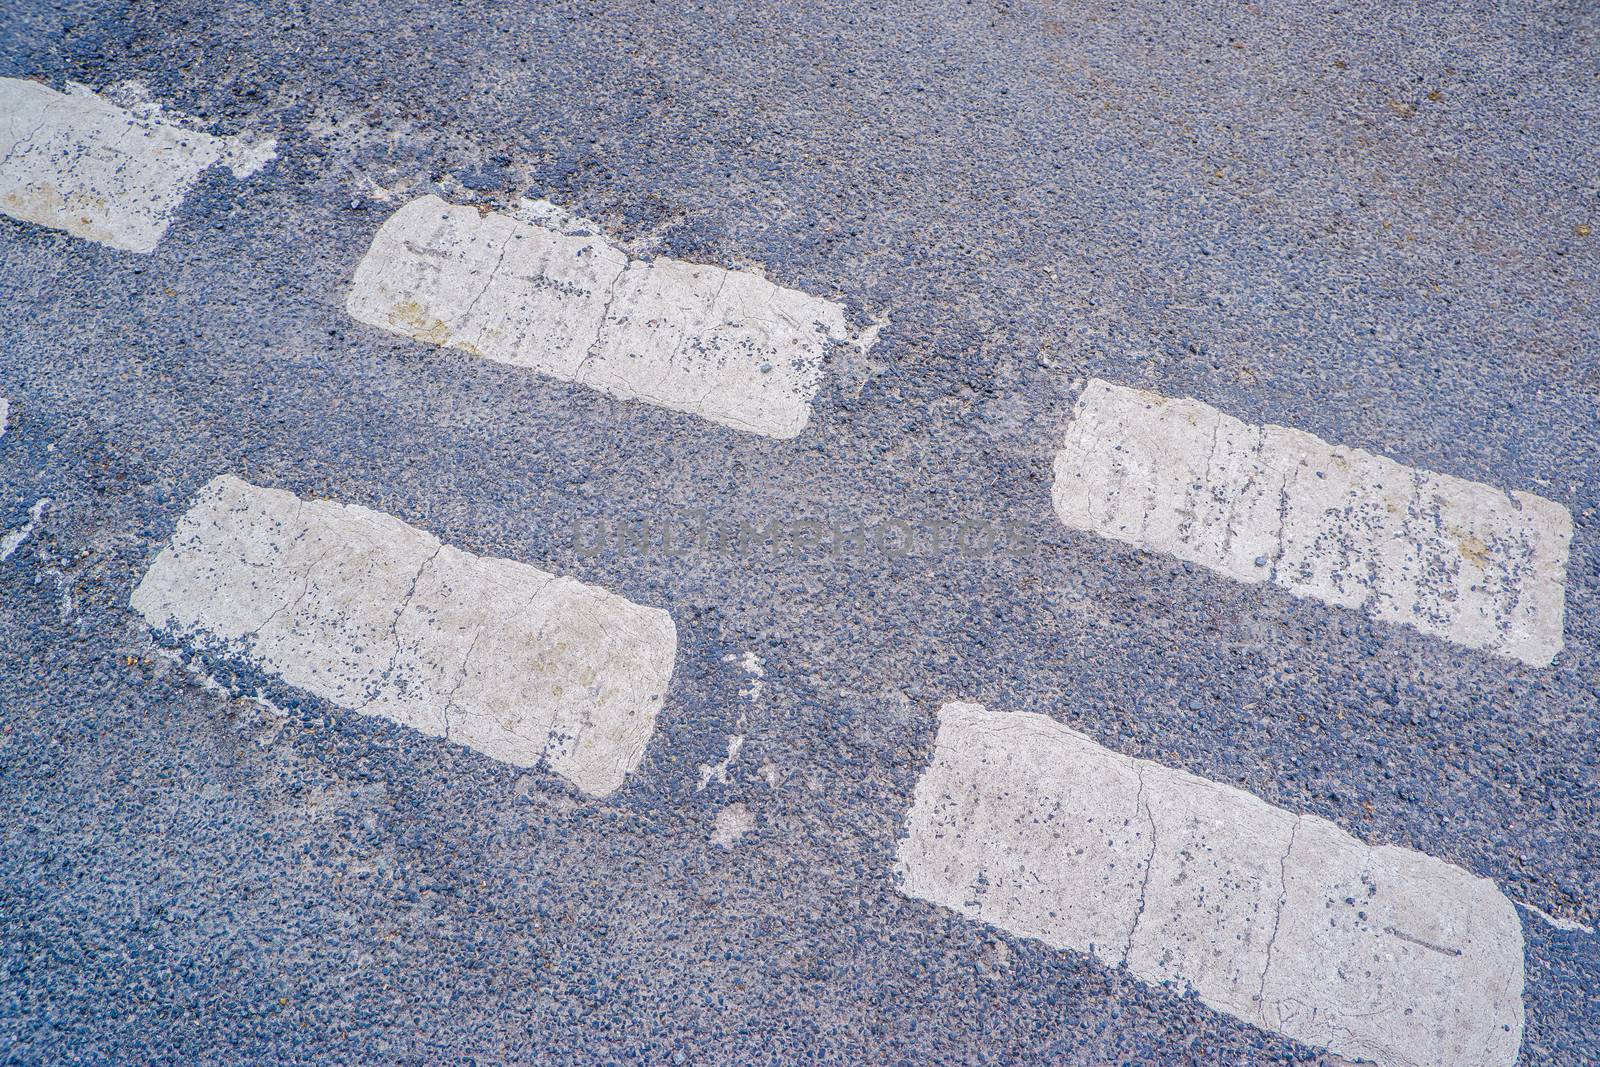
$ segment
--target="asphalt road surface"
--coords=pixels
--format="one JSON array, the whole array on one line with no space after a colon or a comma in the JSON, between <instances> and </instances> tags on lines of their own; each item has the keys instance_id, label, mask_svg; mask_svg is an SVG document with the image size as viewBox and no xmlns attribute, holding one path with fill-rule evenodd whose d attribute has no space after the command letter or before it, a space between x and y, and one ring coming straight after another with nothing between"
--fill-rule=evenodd
<instances>
[{"instance_id":1,"label":"asphalt road surface","mask_svg":"<svg viewBox=\"0 0 1600 1067\"><path fill-rule=\"evenodd\" d=\"M0 11L0 1053L4 1063L855 1063L1585 1065L1600 1058L1600 21L1585 4L733 3L18 3Z\"/></svg>"}]
</instances>

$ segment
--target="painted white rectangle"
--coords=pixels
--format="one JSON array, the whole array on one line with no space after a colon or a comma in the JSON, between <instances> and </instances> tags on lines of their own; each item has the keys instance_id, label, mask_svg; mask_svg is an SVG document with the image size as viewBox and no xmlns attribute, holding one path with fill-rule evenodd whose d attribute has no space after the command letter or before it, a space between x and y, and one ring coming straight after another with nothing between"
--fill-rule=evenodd
<instances>
[{"instance_id":1,"label":"painted white rectangle","mask_svg":"<svg viewBox=\"0 0 1600 1067\"><path fill-rule=\"evenodd\" d=\"M1293 593L1414 627L1421 632L1544 667L1563 646L1565 573L1573 523L1567 508L1544 498L1416 469L1361 450L1329 444L1314 435L1276 425L1252 426L1193 399L1173 399L1095 379L1083 391L1054 466L1053 506L1065 525L1187 560L1242 582L1270 581Z\"/></svg>"},{"instance_id":2,"label":"painted white rectangle","mask_svg":"<svg viewBox=\"0 0 1600 1067\"><path fill-rule=\"evenodd\" d=\"M640 761L663 702L674 662L677 631L668 613L526 564L465 553L392 517L357 506L311 501L222 475L205 486L137 587L130 604L152 625L221 655L239 657L331 702L457 742L516 767L543 763L594 797L610 794Z\"/></svg>"},{"instance_id":3,"label":"painted white rectangle","mask_svg":"<svg viewBox=\"0 0 1600 1067\"><path fill-rule=\"evenodd\" d=\"M754 274L666 258L635 259L600 236L588 235L574 223L530 222L425 196L404 206L383 224L355 273L346 308L354 318L380 328L594 388L614 396L687 412L729 427L777 438L794 438L807 424L828 345L851 337L842 307L831 301L775 285Z\"/></svg>"},{"instance_id":4,"label":"painted white rectangle","mask_svg":"<svg viewBox=\"0 0 1600 1067\"><path fill-rule=\"evenodd\" d=\"M131 83L122 90L136 101L133 109L123 107L71 82L64 93L27 79L0 78L0 210L9 216L128 251L147 253L156 248L178 206L201 173L216 163L226 164L238 178L249 176L275 157L273 141L253 144L241 138L217 137L191 128L182 117L162 118L159 108L138 99L143 90Z\"/></svg>"},{"instance_id":5,"label":"painted white rectangle","mask_svg":"<svg viewBox=\"0 0 1600 1067\"><path fill-rule=\"evenodd\" d=\"M1042 715L990 713L978 704L948 703L942 709L933 760L919 780L895 866L899 891L1022 936L1126 966L1142 981L1187 983L1208 1006L1263 1028L1347 1056L1409 1067L1502 1067L1516 1062L1523 1028L1523 941L1518 913L1491 882L1418 852L1390 846L1368 847L1323 818L1287 812L1235 788L1113 752Z\"/></svg>"}]
</instances>

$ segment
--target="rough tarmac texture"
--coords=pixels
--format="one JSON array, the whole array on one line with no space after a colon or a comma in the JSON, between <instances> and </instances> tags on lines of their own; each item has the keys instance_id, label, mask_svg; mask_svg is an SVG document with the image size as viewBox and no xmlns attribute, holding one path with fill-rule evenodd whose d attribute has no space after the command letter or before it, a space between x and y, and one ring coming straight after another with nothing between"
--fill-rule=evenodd
<instances>
[{"instance_id":1,"label":"rough tarmac texture","mask_svg":"<svg viewBox=\"0 0 1600 1067\"><path fill-rule=\"evenodd\" d=\"M1228 5L1190 13L1155 3L708 4L52 5L23 1L0 14L0 74L93 85L137 77L159 101L214 125L278 138L279 159L251 179L203 175L155 253L138 257L0 218L0 392L11 404L0 452L0 529L36 528L0 566L0 1054L16 1062L539 1060L543 1062L1313 1063L1319 1055L1084 957L1002 934L892 891L895 845L945 699L1046 714L1125 754L1173 766L1493 879L1508 896L1573 923L1600 923L1600 468L1596 27L1577 7ZM467 551L539 565L673 611L680 643L674 681L643 762L614 796L591 803L547 772L522 771L214 664L174 664L127 607L129 594L196 491L216 474L387 512ZM1051 459L1088 376L1201 400L1247 422L1284 424L1428 470L1539 493L1572 512L1565 650L1540 670L1061 527L1050 506ZM349 319L343 306L353 268L396 203L427 192L491 207L540 196L600 223L635 252L751 269L887 326L866 360L836 352L799 438L773 441L384 333ZM701 507L723 522L1011 521L1040 540L1024 557L578 552L574 522L658 520ZM1600 1061L1600 951L1594 934L1554 929L1526 911L1525 1065ZM695 788L735 732L745 737L726 779ZM760 701L744 696L746 651L766 664ZM274 708L202 687L205 670Z\"/></svg>"}]
</instances>

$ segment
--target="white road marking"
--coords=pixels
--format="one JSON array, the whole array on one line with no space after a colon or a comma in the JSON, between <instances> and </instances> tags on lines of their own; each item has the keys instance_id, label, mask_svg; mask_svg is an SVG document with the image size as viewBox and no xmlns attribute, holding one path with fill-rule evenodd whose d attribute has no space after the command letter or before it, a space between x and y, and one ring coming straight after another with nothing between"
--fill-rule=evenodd
<instances>
[{"instance_id":1,"label":"white road marking","mask_svg":"<svg viewBox=\"0 0 1600 1067\"><path fill-rule=\"evenodd\" d=\"M163 116L135 82L120 87L123 95L132 97L133 109L120 106L81 85L69 83L65 94L28 79L0 78L0 210L9 216L128 251L147 253L155 249L184 197L201 173L218 162L227 165L238 179L249 176L275 157L275 143L209 135L191 127L183 117Z\"/></svg>"},{"instance_id":2,"label":"white road marking","mask_svg":"<svg viewBox=\"0 0 1600 1067\"><path fill-rule=\"evenodd\" d=\"M9 399L0 396L0 437L3 437L7 429L9 418Z\"/></svg>"},{"instance_id":3,"label":"white road marking","mask_svg":"<svg viewBox=\"0 0 1600 1067\"><path fill-rule=\"evenodd\" d=\"M834 302L775 285L755 274L665 258L635 260L600 236L577 236L573 222L548 205L534 205L519 219L426 196L404 206L384 223L356 271L346 308L355 319L384 329L595 388L613 396L691 413L729 427L777 438L793 438L806 426L829 344L852 339L842 307Z\"/></svg>"},{"instance_id":4,"label":"white road marking","mask_svg":"<svg viewBox=\"0 0 1600 1067\"><path fill-rule=\"evenodd\" d=\"M309 501L222 475L203 489L133 594L131 604L156 630L170 630L208 650L252 661L289 683L364 714L379 715L519 767L544 763L589 795L609 795L639 763L664 700L676 651L676 630L668 613L529 565L465 553L392 517L357 506Z\"/></svg>"},{"instance_id":5,"label":"white road marking","mask_svg":"<svg viewBox=\"0 0 1600 1067\"><path fill-rule=\"evenodd\" d=\"M1491 882L1421 853L1390 846L1367 846L1324 819L1281 810L1241 790L1113 752L1042 715L991 713L977 704L949 703L942 708L934 758L919 780L895 866L900 891L1017 934L1126 966L1145 983L1187 982L1207 1005L1260 1027L1348 1056L1413 1067L1447 1063L1461 1067L1507 1065L1516 1061L1523 1027L1523 941L1518 913Z\"/></svg>"},{"instance_id":6,"label":"white road marking","mask_svg":"<svg viewBox=\"0 0 1600 1067\"><path fill-rule=\"evenodd\" d=\"M1294 594L1354 609L1471 647L1546 667L1564 644L1564 590L1572 521L1567 508L1546 499L1408 467L1362 450L1332 445L1308 433L1273 425L1251 426L1195 400L1173 399L1095 379L1084 390L1054 466L1053 505L1064 524L1195 563L1235 580L1253 583L1269 580Z\"/></svg>"}]
</instances>

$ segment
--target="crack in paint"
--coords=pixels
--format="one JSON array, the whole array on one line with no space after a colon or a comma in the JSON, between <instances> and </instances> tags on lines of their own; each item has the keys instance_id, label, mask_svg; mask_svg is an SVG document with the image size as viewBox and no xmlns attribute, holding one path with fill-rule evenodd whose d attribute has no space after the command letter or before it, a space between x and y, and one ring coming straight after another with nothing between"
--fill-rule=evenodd
<instances>
[{"instance_id":1,"label":"crack in paint","mask_svg":"<svg viewBox=\"0 0 1600 1067\"><path fill-rule=\"evenodd\" d=\"M1256 1000L1262 1019L1266 1018L1266 1006L1265 989L1272 962L1273 954L1280 928L1284 908L1287 902L1287 863L1293 849L1303 817L1296 815L1287 846L1279 862L1280 878L1280 894L1278 899L1271 932L1265 951Z\"/></svg>"},{"instance_id":2,"label":"crack in paint","mask_svg":"<svg viewBox=\"0 0 1600 1067\"><path fill-rule=\"evenodd\" d=\"M377 690L354 710L365 712L366 708L386 694L385 690L398 663L400 651L400 639L398 633L398 624L414 597L421 577L445 547L441 541L431 554L421 562L388 627L388 636L394 645L386 668L378 675Z\"/></svg>"},{"instance_id":3,"label":"crack in paint","mask_svg":"<svg viewBox=\"0 0 1600 1067\"><path fill-rule=\"evenodd\" d=\"M1139 783L1135 803L1135 811L1142 810L1149 823L1151 839L1150 848L1146 857L1136 910L1126 940L1121 960L1121 965L1126 965L1132 950L1134 938L1145 911L1150 878L1158 845L1156 823L1146 797L1143 761L1133 760L1132 764Z\"/></svg>"},{"instance_id":4,"label":"crack in paint","mask_svg":"<svg viewBox=\"0 0 1600 1067\"><path fill-rule=\"evenodd\" d=\"M459 317L459 321L463 327L467 326L477 305L493 285L503 265L508 250L513 240L518 236L514 226L509 228L507 235L502 242L495 265L490 270L489 275L481 289L472 299Z\"/></svg>"},{"instance_id":5,"label":"crack in paint","mask_svg":"<svg viewBox=\"0 0 1600 1067\"><path fill-rule=\"evenodd\" d=\"M449 741L451 732L450 711L455 705L455 697L466 681L470 670L470 661L481 637L483 628L481 624L474 629L473 637L463 658L458 678L447 695L441 714L444 724L444 737Z\"/></svg>"}]
</instances>

